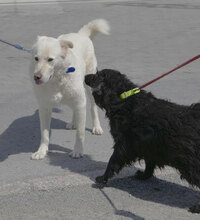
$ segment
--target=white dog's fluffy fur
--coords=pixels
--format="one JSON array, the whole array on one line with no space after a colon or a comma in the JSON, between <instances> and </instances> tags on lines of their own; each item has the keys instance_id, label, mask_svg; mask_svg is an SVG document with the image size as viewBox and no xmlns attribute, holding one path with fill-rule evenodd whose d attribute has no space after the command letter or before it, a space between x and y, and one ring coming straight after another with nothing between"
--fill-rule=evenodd
<instances>
[{"instance_id":1,"label":"white dog's fluffy fur","mask_svg":"<svg viewBox=\"0 0 200 220\"><path fill-rule=\"evenodd\" d=\"M97 109L95 104L89 87L84 84L84 76L87 74L96 73L97 63L93 45L91 39L96 33L109 34L109 25L104 19L98 19L92 21L80 29L78 33L73 33L62 35L57 38L43 36L39 36L32 49L32 56L30 68L31 77L34 89L39 105L39 110L41 134L41 142L38 151L32 154L32 159L41 159L45 157L48 151L49 139L49 133L52 108L58 104L66 104L73 109L73 118L72 123L67 124L67 129L71 129L76 128L77 130L76 139L74 149L71 154L72 157L77 158L83 156L83 147L85 135L86 107L86 102L85 87L91 101L91 112L93 120L93 125L92 134L102 134L102 129L100 125ZM75 72L65 73L69 67L75 67Z\"/></svg>"}]
</instances>

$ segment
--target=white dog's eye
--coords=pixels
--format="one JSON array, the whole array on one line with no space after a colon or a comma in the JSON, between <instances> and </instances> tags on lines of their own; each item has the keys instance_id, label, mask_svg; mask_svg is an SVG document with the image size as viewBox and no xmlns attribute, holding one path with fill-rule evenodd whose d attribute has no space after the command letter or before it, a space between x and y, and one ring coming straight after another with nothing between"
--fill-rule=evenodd
<instances>
[{"instance_id":1,"label":"white dog's eye","mask_svg":"<svg viewBox=\"0 0 200 220\"><path fill-rule=\"evenodd\" d=\"M48 58L48 62L51 62L55 59L52 58Z\"/></svg>"},{"instance_id":2,"label":"white dog's eye","mask_svg":"<svg viewBox=\"0 0 200 220\"><path fill-rule=\"evenodd\" d=\"M35 61L39 61L39 58L37 57L35 57Z\"/></svg>"}]
</instances>

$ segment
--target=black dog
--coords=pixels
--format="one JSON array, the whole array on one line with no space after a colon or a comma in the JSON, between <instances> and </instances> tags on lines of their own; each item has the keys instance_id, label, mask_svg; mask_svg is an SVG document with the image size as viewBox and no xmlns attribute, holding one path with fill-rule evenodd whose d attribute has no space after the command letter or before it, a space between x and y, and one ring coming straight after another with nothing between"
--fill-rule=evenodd
<instances>
[{"instance_id":1,"label":"black dog","mask_svg":"<svg viewBox=\"0 0 200 220\"><path fill-rule=\"evenodd\" d=\"M144 172L138 171L135 176L138 179L144 180L151 177L156 167L162 168L166 165L176 168L180 172L181 178L185 179L192 185L200 188L200 103L189 106L178 105L165 100L159 99L154 96L149 92L143 90L136 94L124 99L120 97L122 93L137 87L124 75L117 71L108 69L104 69L96 74L90 74L85 77L85 83L92 88L95 101L98 106L106 111L106 116L109 117L111 133L114 139L114 151L110 159L104 175L96 178L96 182L101 183L106 183L114 174L119 172L125 165L129 165L137 160L144 159L146 166ZM196 205L189 211L196 212L200 212L200 205Z\"/></svg>"}]
</instances>

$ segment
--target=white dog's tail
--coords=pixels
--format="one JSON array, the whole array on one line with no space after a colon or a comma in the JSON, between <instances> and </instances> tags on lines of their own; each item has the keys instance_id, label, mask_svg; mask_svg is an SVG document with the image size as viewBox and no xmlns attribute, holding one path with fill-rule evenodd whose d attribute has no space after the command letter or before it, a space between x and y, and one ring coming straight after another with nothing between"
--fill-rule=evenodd
<instances>
[{"instance_id":1,"label":"white dog's tail","mask_svg":"<svg viewBox=\"0 0 200 220\"><path fill-rule=\"evenodd\" d=\"M110 28L110 27L107 21L103 19L98 19L94 20L90 22L86 25L85 25L80 29L78 33L80 33L86 35L92 39L97 33L101 33L107 35L109 34Z\"/></svg>"}]
</instances>

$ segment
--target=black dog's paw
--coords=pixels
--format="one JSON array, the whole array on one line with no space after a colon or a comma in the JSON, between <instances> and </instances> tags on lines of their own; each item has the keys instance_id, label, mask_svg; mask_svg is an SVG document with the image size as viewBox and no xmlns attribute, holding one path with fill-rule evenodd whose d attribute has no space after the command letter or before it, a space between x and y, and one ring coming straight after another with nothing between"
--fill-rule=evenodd
<instances>
[{"instance_id":1,"label":"black dog's paw","mask_svg":"<svg viewBox=\"0 0 200 220\"><path fill-rule=\"evenodd\" d=\"M145 180L149 179L152 175L147 175L145 172L138 170L134 176L135 179L141 180Z\"/></svg>"},{"instance_id":2,"label":"black dog's paw","mask_svg":"<svg viewBox=\"0 0 200 220\"><path fill-rule=\"evenodd\" d=\"M195 204L197 205L193 205L193 206L189 208L189 212L194 213L200 213L200 204Z\"/></svg>"},{"instance_id":3,"label":"black dog's paw","mask_svg":"<svg viewBox=\"0 0 200 220\"><path fill-rule=\"evenodd\" d=\"M95 181L96 179L96 183L105 184L107 183L107 180L105 180L104 176L100 176L96 177Z\"/></svg>"}]
</instances>

